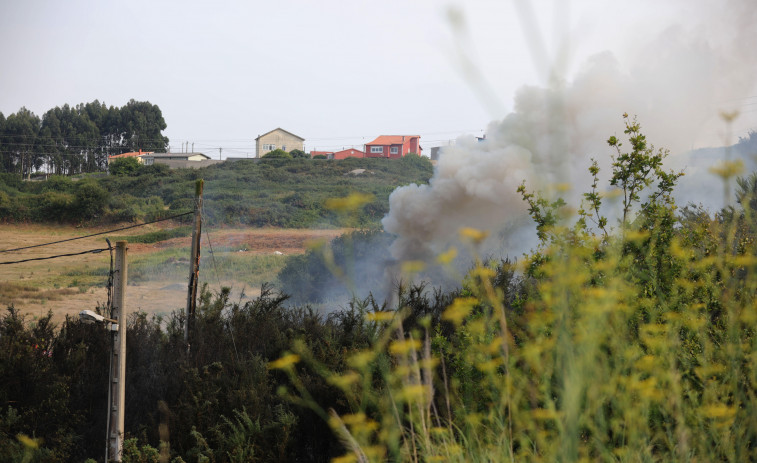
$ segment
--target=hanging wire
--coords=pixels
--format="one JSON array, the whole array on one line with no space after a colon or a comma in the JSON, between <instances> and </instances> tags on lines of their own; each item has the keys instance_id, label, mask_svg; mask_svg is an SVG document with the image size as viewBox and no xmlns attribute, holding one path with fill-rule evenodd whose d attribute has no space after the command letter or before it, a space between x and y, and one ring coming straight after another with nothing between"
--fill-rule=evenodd
<instances>
[{"instance_id":1,"label":"hanging wire","mask_svg":"<svg viewBox=\"0 0 757 463\"><path fill-rule=\"evenodd\" d=\"M222 287L221 283L214 251L213 250L209 232L207 227L205 227L205 233L209 248L209 252L210 252L216 278L220 291ZM240 362L239 355L235 341L233 324L231 319L228 319L226 323L227 323L233 346L237 363L238 365ZM203 223L207 222L204 208L204 204L200 210L201 218Z\"/></svg>"},{"instance_id":2,"label":"hanging wire","mask_svg":"<svg viewBox=\"0 0 757 463\"><path fill-rule=\"evenodd\" d=\"M28 249L66 242L98 236L118 231L144 226L151 224L169 220L193 214L193 212L188 212L143 223L110 230L87 235L79 237L70 238L62 240L17 248L0 250L0 253L10 252Z\"/></svg>"},{"instance_id":3,"label":"hanging wire","mask_svg":"<svg viewBox=\"0 0 757 463\"><path fill-rule=\"evenodd\" d=\"M0 265L5 265L16 264L33 261L47 260L52 259L63 257L77 256L80 255L92 253L94 254L109 250L106 248L102 248L100 249L93 249L75 253L62 254L50 256L34 258L30 258L16 261L12 261L0 262Z\"/></svg>"},{"instance_id":4,"label":"hanging wire","mask_svg":"<svg viewBox=\"0 0 757 463\"><path fill-rule=\"evenodd\" d=\"M211 241L209 233L206 226L205 228L205 232L214 269L214 271L218 284L219 292L222 286L221 283L214 251L213 250ZM200 210L202 221L203 223L206 222L206 216L204 210L204 203L203 206Z\"/></svg>"}]
</instances>

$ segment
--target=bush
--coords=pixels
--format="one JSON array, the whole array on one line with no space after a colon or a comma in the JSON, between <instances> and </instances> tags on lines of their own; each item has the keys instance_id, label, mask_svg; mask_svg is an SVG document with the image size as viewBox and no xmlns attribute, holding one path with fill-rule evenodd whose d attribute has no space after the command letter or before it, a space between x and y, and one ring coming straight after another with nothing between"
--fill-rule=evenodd
<instances>
[{"instance_id":1,"label":"bush","mask_svg":"<svg viewBox=\"0 0 757 463\"><path fill-rule=\"evenodd\" d=\"M136 157L127 157L125 158L118 158L114 160L109 164L108 169L111 175L120 176L136 176L142 165Z\"/></svg>"},{"instance_id":2,"label":"bush","mask_svg":"<svg viewBox=\"0 0 757 463\"><path fill-rule=\"evenodd\" d=\"M51 175L46 181L42 182L42 191L53 191L67 193L73 192L75 188L75 183L68 177L57 175Z\"/></svg>"},{"instance_id":3,"label":"bush","mask_svg":"<svg viewBox=\"0 0 757 463\"><path fill-rule=\"evenodd\" d=\"M267 159L292 159L292 155L289 153L280 149L276 149L276 150L271 151L262 156L262 158Z\"/></svg>"},{"instance_id":4,"label":"bush","mask_svg":"<svg viewBox=\"0 0 757 463\"><path fill-rule=\"evenodd\" d=\"M155 164L142 166L138 171L138 175L142 176L143 175L161 177L165 177L170 175L170 168L168 165L159 163L153 163Z\"/></svg>"},{"instance_id":5,"label":"bush","mask_svg":"<svg viewBox=\"0 0 757 463\"><path fill-rule=\"evenodd\" d=\"M36 196L35 220L40 221L56 221L60 222L77 217L77 199L75 195L70 193L53 191L46 191L46 192Z\"/></svg>"},{"instance_id":6,"label":"bush","mask_svg":"<svg viewBox=\"0 0 757 463\"><path fill-rule=\"evenodd\" d=\"M73 207L74 214L74 218L80 220L89 220L99 215L104 211L109 199L109 192L93 180L86 179L78 182L75 189L75 203Z\"/></svg>"},{"instance_id":7,"label":"bush","mask_svg":"<svg viewBox=\"0 0 757 463\"><path fill-rule=\"evenodd\" d=\"M433 169L433 166L431 162L430 158L413 153L408 153L400 159L401 163L406 166L411 166L414 168L418 168Z\"/></svg>"},{"instance_id":8,"label":"bush","mask_svg":"<svg viewBox=\"0 0 757 463\"><path fill-rule=\"evenodd\" d=\"M292 158L296 159L300 158L309 159L310 155L302 150L296 149L289 151L289 153Z\"/></svg>"}]
</instances>

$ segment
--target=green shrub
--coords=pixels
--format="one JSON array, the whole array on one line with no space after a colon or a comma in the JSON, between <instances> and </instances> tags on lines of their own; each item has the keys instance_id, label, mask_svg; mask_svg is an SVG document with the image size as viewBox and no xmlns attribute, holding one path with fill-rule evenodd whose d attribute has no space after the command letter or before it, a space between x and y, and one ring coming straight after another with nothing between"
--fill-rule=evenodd
<instances>
[{"instance_id":1,"label":"green shrub","mask_svg":"<svg viewBox=\"0 0 757 463\"><path fill-rule=\"evenodd\" d=\"M289 153L285 151L280 149L270 151L262 156L263 159L292 159L292 155Z\"/></svg>"},{"instance_id":2,"label":"green shrub","mask_svg":"<svg viewBox=\"0 0 757 463\"><path fill-rule=\"evenodd\" d=\"M680 174L660 169L664 150L653 155L635 121L625 124L632 151L615 156L611 181L626 193L618 215L626 219L611 231L600 213L601 196L595 194L599 170L595 162L590 169L595 181L577 214L567 212L562 201L519 189L538 228L541 244L516 266L485 264L479 258L454 299L439 312L438 305L425 303L423 293L399 291L398 304L392 311L369 304L356 323L376 332L369 347L348 354L343 368L328 370L318 363L311 348L300 342L271 366L290 376L295 391L286 394L292 401L309 405L345 444L345 459L372 461L748 461L757 460L757 397L752 393L757 385L754 296L757 287L757 249L741 216L716 220L688 211L680 217L670 194ZM328 382L340 388L351 408L343 415L320 404L300 378L302 371L318 370ZM474 253L487 233L465 228L460 233ZM407 265L401 279L412 280L419 270ZM654 189L642 204L642 190L654 184ZM609 145L620 146L613 136Z\"/></svg>"},{"instance_id":3,"label":"green shrub","mask_svg":"<svg viewBox=\"0 0 757 463\"><path fill-rule=\"evenodd\" d=\"M75 188L75 183L68 177L57 175L52 175L45 181L41 183L42 187L42 191L52 191L66 193L72 193Z\"/></svg>"},{"instance_id":4,"label":"green shrub","mask_svg":"<svg viewBox=\"0 0 757 463\"><path fill-rule=\"evenodd\" d=\"M109 192L93 180L88 179L77 182L75 190L75 203L73 207L74 218L80 220L90 220L103 212L108 202L109 196Z\"/></svg>"},{"instance_id":5,"label":"green shrub","mask_svg":"<svg viewBox=\"0 0 757 463\"><path fill-rule=\"evenodd\" d=\"M111 175L118 176L133 176L137 175L142 165L136 157L128 157L124 158L118 158L109 163L108 169Z\"/></svg>"},{"instance_id":6,"label":"green shrub","mask_svg":"<svg viewBox=\"0 0 757 463\"><path fill-rule=\"evenodd\" d=\"M300 158L309 159L310 155L302 150L296 149L289 151L289 153L293 159L295 159Z\"/></svg>"},{"instance_id":7,"label":"green shrub","mask_svg":"<svg viewBox=\"0 0 757 463\"><path fill-rule=\"evenodd\" d=\"M54 221L61 222L75 217L77 213L76 208L77 198L72 194L63 192L51 191L46 192L36 196L36 204L34 209L35 219L38 221Z\"/></svg>"}]
</instances>

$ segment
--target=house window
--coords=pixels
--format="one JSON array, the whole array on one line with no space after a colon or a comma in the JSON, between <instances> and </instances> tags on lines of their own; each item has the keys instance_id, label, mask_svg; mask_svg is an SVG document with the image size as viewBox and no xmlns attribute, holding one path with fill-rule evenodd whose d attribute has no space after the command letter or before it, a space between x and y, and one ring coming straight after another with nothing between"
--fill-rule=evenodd
<instances>
[{"instance_id":1,"label":"house window","mask_svg":"<svg viewBox=\"0 0 757 463\"><path fill-rule=\"evenodd\" d=\"M399 147L393 146L392 148L391 146L390 153L393 154L398 154L399 152Z\"/></svg>"},{"instance_id":2,"label":"house window","mask_svg":"<svg viewBox=\"0 0 757 463\"><path fill-rule=\"evenodd\" d=\"M373 153L383 153L383 146L371 146L370 152Z\"/></svg>"},{"instance_id":3,"label":"house window","mask_svg":"<svg viewBox=\"0 0 757 463\"><path fill-rule=\"evenodd\" d=\"M286 151L286 146L284 145L283 144L281 149L284 151Z\"/></svg>"},{"instance_id":4,"label":"house window","mask_svg":"<svg viewBox=\"0 0 757 463\"><path fill-rule=\"evenodd\" d=\"M263 144L263 150L269 150L271 151L276 149L276 148L275 144Z\"/></svg>"}]
</instances>

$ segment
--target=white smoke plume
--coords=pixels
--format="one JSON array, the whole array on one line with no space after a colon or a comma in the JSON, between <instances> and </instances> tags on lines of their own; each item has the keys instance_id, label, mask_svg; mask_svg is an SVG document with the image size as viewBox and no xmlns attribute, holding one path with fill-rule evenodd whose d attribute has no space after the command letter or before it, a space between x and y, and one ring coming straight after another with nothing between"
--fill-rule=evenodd
<instances>
[{"instance_id":1,"label":"white smoke plume","mask_svg":"<svg viewBox=\"0 0 757 463\"><path fill-rule=\"evenodd\" d=\"M754 94L757 61L750 49L757 40L757 9L746 0L699 6L699 15L707 20L694 24L691 10L686 17L690 24L671 26L645 45L639 36L636 57L622 61L609 51L593 56L571 80L551 88L525 86L515 95L514 111L501 121L490 123L485 143L462 137L455 145L444 149L429 185L399 187L390 197L390 210L382 223L386 231L398 235L392 246L392 256L398 260L429 259L456 242L461 226L491 231L488 247L514 257L534 246L535 238L525 204L516 190L524 179L528 189L551 193L563 183L573 187L559 194L575 203L582 193L589 190L588 170L592 158L597 159L606 177L613 153L605 142L612 134L624 141L622 113L637 116L647 139L656 146L670 149L672 164L679 168L687 166L682 154L696 146L721 145L735 140L724 140L725 125L718 113L743 105L745 98ZM697 181L718 181L711 176Z\"/></svg>"}]
</instances>

